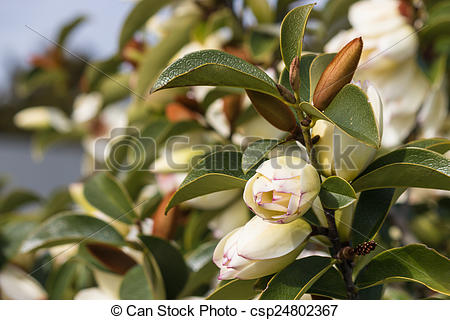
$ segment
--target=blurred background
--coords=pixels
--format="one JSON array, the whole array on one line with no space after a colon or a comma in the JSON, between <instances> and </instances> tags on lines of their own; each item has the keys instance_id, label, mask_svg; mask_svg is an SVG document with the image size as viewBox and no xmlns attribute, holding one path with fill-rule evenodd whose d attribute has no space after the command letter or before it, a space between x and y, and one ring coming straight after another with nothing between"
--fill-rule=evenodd
<instances>
[{"instance_id":1,"label":"blurred background","mask_svg":"<svg viewBox=\"0 0 450 320\"><path fill-rule=\"evenodd\" d=\"M32 158L31 150L30 133L18 129L13 123L12 116L25 106L52 105L60 107L67 111L71 109L74 97L77 93L77 83L86 67L85 63L65 52L65 56L69 75L67 93L58 94L59 89L51 85L52 79L30 80L32 70L39 67L39 58L55 48L49 40L55 41L64 27L69 25L78 19L84 19L69 34L64 45L70 51L89 61L106 59L117 51L117 41L121 28L121 24L134 4L133 1L110 1L106 0L94 1L83 0L79 1L54 1L50 0L32 1L2 1L0 13L0 145L0 166L2 174L9 182L8 187L26 187L43 196L47 196L54 188L78 180L80 176L80 165L82 157L82 149L77 141L63 145L56 146L41 159Z\"/></svg>"}]
</instances>

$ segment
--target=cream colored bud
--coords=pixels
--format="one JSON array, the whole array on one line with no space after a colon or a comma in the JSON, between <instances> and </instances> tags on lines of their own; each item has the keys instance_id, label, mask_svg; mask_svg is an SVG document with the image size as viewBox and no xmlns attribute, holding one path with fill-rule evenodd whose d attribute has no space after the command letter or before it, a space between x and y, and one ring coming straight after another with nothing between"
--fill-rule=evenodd
<instances>
[{"instance_id":1,"label":"cream colored bud","mask_svg":"<svg viewBox=\"0 0 450 320\"><path fill-rule=\"evenodd\" d=\"M292 221L303 215L311 206L313 202L320 190L320 181L319 176L315 168L300 158L289 156L282 156L265 161L256 171L256 174L248 180L244 192L244 200L249 208L257 215L270 222L277 223L287 223Z\"/></svg>"},{"instance_id":2,"label":"cream colored bud","mask_svg":"<svg viewBox=\"0 0 450 320\"><path fill-rule=\"evenodd\" d=\"M236 279L255 279L278 272L294 261L304 247L308 236L311 232L311 228L309 224L302 219L298 219L288 224L275 224L266 222L260 218L255 216L246 225L231 232L222 239L217 246L214 252L213 261L220 269L219 280Z\"/></svg>"}]
</instances>

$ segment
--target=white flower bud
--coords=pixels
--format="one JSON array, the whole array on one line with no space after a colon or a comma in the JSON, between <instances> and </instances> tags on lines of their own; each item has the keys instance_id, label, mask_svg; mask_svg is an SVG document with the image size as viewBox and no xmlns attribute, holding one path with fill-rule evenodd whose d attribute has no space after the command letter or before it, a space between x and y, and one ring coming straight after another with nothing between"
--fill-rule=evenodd
<instances>
[{"instance_id":1,"label":"white flower bud","mask_svg":"<svg viewBox=\"0 0 450 320\"><path fill-rule=\"evenodd\" d=\"M11 264L7 264L0 272L0 299L23 300L38 300L47 299L47 294L38 281L19 268Z\"/></svg>"},{"instance_id":2,"label":"white flower bud","mask_svg":"<svg viewBox=\"0 0 450 320\"><path fill-rule=\"evenodd\" d=\"M300 158L289 156L282 156L265 161L256 171L257 172L247 183L244 192L244 200L251 210L257 215L270 222L279 223L287 223L296 219L302 215L311 207L312 203L320 191L320 181L319 176L315 168Z\"/></svg>"},{"instance_id":3,"label":"white flower bud","mask_svg":"<svg viewBox=\"0 0 450 320\"><path fill-rule=\"evenodd\" d=\"M222 239L217 246L214 252L213 261L220 269L219 279L222 280L238 278L239 279L253 279L258 278L278 272L294 261L306 244L306 240L311 231L310 225L302 219L297 219L291 223L287 224L276 224L264 222L260 217L253 217L246 225L231 232Z\"/></svg>"},{"instance_id":4,"label":"white flower bud","mask_svg":"<svg viewBox=\"0 0 450 320\"><path fill-rule=\"evenodd\" d=\"M71 126L70 122L64 113L60 110L56 108L52 107L30 107L32 108L27 108L17 113L14 118L14 122L16 126L23 129L32 130L41 130L53 128L57 131L61 132L65 132L69 131Z\"/></svg>"},{"instance_id":5,"label":"white flower bud","mask_svg":"<svg viewBox=\"0 0 450 320\"><path fill-rule=\"evenodd\" d=\"M367 145L350 136L329 122L324 120L318 120L312 129L312 136L319 136L320 138L314 146L316 153L316 157L322 174L326 176L336 175L342 178L350 181L357 177L370 163L374 158L378 148ZM383 128L382 113L382 103L377 91L373 86L366 82L363 89L368 96L368 100L373 109L376 121L378 125L378 133L381 140Z\"/></svg>"}]
</instances>

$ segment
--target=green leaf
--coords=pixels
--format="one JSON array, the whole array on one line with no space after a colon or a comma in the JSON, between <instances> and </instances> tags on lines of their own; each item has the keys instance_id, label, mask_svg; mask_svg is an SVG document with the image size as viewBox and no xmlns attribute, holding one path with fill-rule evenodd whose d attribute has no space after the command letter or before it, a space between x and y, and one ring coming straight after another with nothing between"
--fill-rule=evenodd
<instances>
[{"instance_id":1,"label":"green leaf","mask_svg":"<svg viewBox=\"0 0 450 320\"><path fill-rule=\"evenodd\" d=\"M122 49L126 44L133 36L135 32L143 26L151 16L160 10L163 6L167 5L171 1L147 0L140 0L136 5L131 11L128 15L122 27L120 36L119 45L119 49Z\"/></svg>"},{"instance_id":2,"label":"green leaf","mask_svg":"<svg viewBox=\"0 0 450 320\"><path fill-rule=\"evenodd\" d=\"M317 295L330 298L339 299L347 299L347 295L345 283L341 274L335 267L331 267L315 282L312 285L307 292L308 294Z\"/></svg>"},{"instance_id":3,"label":"green leaf","mask_svg":"<svg viewBox=\"0 0 450 320\"><path fill-rule=\"evenodd\" d=\"M432 138L428 139L421 139L410 142L405 145L405 147L415 147L422 148L434 151L443 154L450 150L450 140L443 138Z\"/></svg>"},{"instance_id":4,"label":"green leaf","mask_svg":"<svg viewBox=\"0 0 450 320\"><path fill-rule=\"evenodd\" d=\"M47 220L42 224L26 239L22 246L21 252L26 252L35 249L69 243L80 243L86 241L92 241L104 243L108 243L112 245L121 246L125 244L124 239L115 229L105 222L96 218L89 216L76 214L68 212L68 213L59 214Z\"/></svg>"},{"instance_id":5,"label":"green leaf","mask_svg":"<svg viewBox=\"0 0 450 320\"><path fill-rule=\"evenodd\" d=\"M89 203L96 208L107 215L122 222L130 224L132 223L132 218L137 217L132 201L128 194L118 180L108 173L99 173L90 178L84 185L84 195Z\"/></svg>"},{"instance_id":6,"label":"green leaf","mask_svg":"<svg viewBox=\"0 0 450 320\"><path fill-rule=\"evenodd\" d=\"M185 297L202 295L209 289L214 277L217 277L218 270L212 261L213 253L217 244L217 241L209 241L201 245L185 257L187 264L192 271L189 276L188 282L181 293L179 294L178 299Z\"/></svg>"},{"instance_id":7,"label":"green leaf","mask_svg":"<svg viewBox=\"0 0 450 320\"><path fill-rule=\"evenodd\" d=\"M278 145L284 141L276 139L262 139L254 142L249 145L243 154L242 161L242 169L245 174L251 169L255 167L259 162L267 157L268 153L272 150Z\"/></svg>"},{"instance_id":8,"label":"green leaf","mask_svg":"<svg viewBox=\"0 0 450 320\"><path fill-rule=\"evenodd\" d=\"M302 6L295 8L288 13L284 18L281 24L280 35L280 46L282 58L287 69L289 69L290 65L292 61L296 56L301 57L303 37L305 30L308 17L311 11L315 4L310 4L308 5Z\"/></svg>"},{"instance_id":9,"label":"green leaf","mask_svg":"<svg viewBox=\"0 0 450 320\"><path fill-rule=\"evenodd\" d=\"M165 69L156 81L151 91L154 92L162 89L179 87L205 85L210 86L218 86L239 87L269 94L278 98L280 97L274 81L263 71L257 67L239 58L224 52L217 50L203 50L191 53L176 61Z\"/></svg>"},{"instance_id":10,"label":"green leaf","mask_svg":"<svg viewBox=\"0 0 450 320\"><path fill-rule=\"evenodd\" d=\"M183 257L177 249L173 247L170 243L160 238L149 236L140 236L139 238L146 247L152 254L158 265L164 280L164 284L166 291L166 295L167 299L175 299L184 287L188 278L188 270Z\"/></svg>"},{"instance_id":11,"label":"green leaf","mask_svg":"<svg viewBox=\"0 0 450 320\"><path fill-rule=\"evenodd\" d=\"M450 160L436 152L424 149L413 147L406 147L391 152L377 159L358 177L353 181L352 185L357 192L373 189L381 188L404 187L434 188L437 189L450 190Z\"/></svg>"},{"instance_id":12,"label":"green leaf","mask_svg":"<svg viewBox=\"0 0 450 320\"><path fill-rule=\"evenodd\" d=\"M7 194L0 202L0 213L10 212L19 208L22 206L32 203L40 201L40 197L33 192L23 189L16 189Z\"/></svg>"},{"instance_id":13,"label":"green leaf","mask_svg":"<svg viewBox=\"0 0 450 320\"><path fill-rule=\"evenodd\" d=\"M305 101L312 101L315 89L322 74L326 68L333 59L337 53L325 53L316 56L312 61L309 68L309 83L310 87L309 90L309 98Z\"/></svg>"},{"instance_id":14,"label":"green leaf","mask_svg":"<svg viewBox=\"0 0 450 320\"><path fill-rule=\"evenodd\" d=\"M321 189L319 195L322 205L326 208L335 210L344 208L350 205L355 201L357 197L355 192L351 186L346 180L336 176L331 176L322 182Z\"/></svg>"},{"instance_id":15,"label":"green leaf","mask_svg":"<svg viewBox=\"0 0 450 320\"><path fill-rule=\"evenodd\" d=\"M146 96L149 89L153 84L158 75L167 65L172 59L190 40L190 32L198 20L198 16L196 14L192 14L181 17L178 17L176 22L170 25L170 29L167 35L154 47L147 49L139 66L138 72L136 92L138 96Z\"/></svg>"},{"instance_id":16,"label":"green leaf","mask_svg":"<svg viewBox=\"0 0 450 320\"><path fill-rule=\"evenodd\" d=\"M254 174L253 169L245 175L242 171L242 153L233 151L220 151L206 156L197 163L191 170L170 201L166 209L166 212L175 206L187 200L214 192L232 189L241 188L245 186L247 180Z\"/></svg>"},{"instance_id":17,"label":"green leaf","mask_svg":"<svg viewBox=\"0 0 450 320\"><path fill-rule=\"evenodd\" d=\"M276 274L269 282L266 289L262 293L259 299L264 300L297 300L301 298L313 284L316 281L330 268L331 268L334 262L330 257L312 256L297 260L281 271Z\"/></svg>"},{"instance_id":18,"label":"green leaf","mask_svg":"<svg viewBox=\"0 0 450 320\"><path fill-rule=\"evenodd\" d=\"M310 85L311 80L310 75L310 70L312 63L315 59L318 56L314 54L306 54L301 57L300 64L300 91L299 93L301 102L302 101L310 101L310 89L311 83Z\"/></svg>"},{"instance_id":19,"label":"green leaf","mask_svg":"<svg viewBox=\"0 0 450 320\"><path fill-rule=\"evenodd\" d=\"M146 276L144 269L141 265L136 265L127 272L124 277L121 284L119 293L120 299L125 300L150 300L154 299L151 288L148 283L149 280Z\"/></svg>"},{"instance_id":20,"label":"green leaf","mask_svg":"<svg viewBox=\"0 0 450 320\"><path fill-rule=\"evenodd\" d=\"M157 262L153 255L145 245L142 249L144 254L144 272L148 281L149 286L153 296L155 300L156 299L162 300L166 299L166 292L165 288L164 281L161 271Z\"/></svg>"},{"instance_id":21,"label":"green leaf","mask_svg":"<svg viewBox=\"0 0 450 320\"><path fill-rule=\"evenodd\" d=\"M78 262L74 260L69 260L63 264L56 272L53 279L51 279L49 286L49 299L51 300L72 299L74 294L70 290L73 283L76 275Z\"/></svg>"},{"instance_id":22,"label":"green leaf","mask_svg":"<svg viewBox=\"0 0 450 320\"><path fill-rule=\"evenodd\" d=\"M227 282L214 290L205 300L248 300L253 298L256 294L254 287L257 281L253 279L251 280L242 280L236 279Z\"/></svg>"},{"instance_id":23,"label":"green leaf","mask_svg":"<svg viewBox=\"0 0 450 320\"><path fill-rule=\"evenodd\" d=\"M351 136L365 144L378 149L381 140L378 131L377 123L375 117L372 107L366 95L358 86L352 84L348 84L343 87L323 113L310 104L305 102L301 103L300 108L313 117L329 121Z\"/></svg>"},{"instance_id":24,"label":"green leaf","mask_svg":"<svg viewBox=\"0 0 450 320\"><path fill-rule=\"evenodd\" d=\"M450 260L436 251L421 244L413 244L404 247L396 248L384 251L376 256L361 270L356 279L356 285L360 288L367 288L394 280L403 281L412 281L420 283L433 290L450 296Z\"/></svg>"},{"instance_id":25,"label":"green leaf","mask_svg":"<svg viewBox=\"0 0 450 320\"><path fill-rule=\"evenodd\" d=\"M301 102L308 102L310 99L310 68L312 63L316 57L316 54L306 54L301 57L300 64L300 80L301 78L300 85L299 94ZM289 80L289 72L285 67L280 76L279 83L293 92Z\"/></svg>"},{"instance_id":26,"label":"green leaf","mask_svg":"<svg viewBox=\"0 0 450 320\"><path fill-rule=\"evenodd\" d=\"M405 189L386 188L386 189L369 190L361 192L354 212L351 233L351 242L354 246L373 239L379 231L384 222L391 207Z\"/></svg>"}]
</instances>

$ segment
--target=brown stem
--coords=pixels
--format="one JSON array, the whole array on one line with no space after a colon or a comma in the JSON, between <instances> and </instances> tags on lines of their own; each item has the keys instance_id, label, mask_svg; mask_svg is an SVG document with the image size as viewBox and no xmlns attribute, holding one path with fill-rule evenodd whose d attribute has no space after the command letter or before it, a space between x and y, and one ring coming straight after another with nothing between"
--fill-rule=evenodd
<instances>
[{"instance_id":1,"label":"brown stem","mask_svg":"<svg viewBox=\"0 0 450 320\"><path fill-rule=\"evenodd\" d=\"M328 225L328 237L333 244L334 256L336 258L342 247L336 225L335 220L335 211L330 209L324 209L324 210ZM356 288L353 282L352 275L353 270L352 261L348 259L342 259L338 266L342 273L346 285L347 293L349 299L358 299Z\"/></svg>"}]
</instances>

